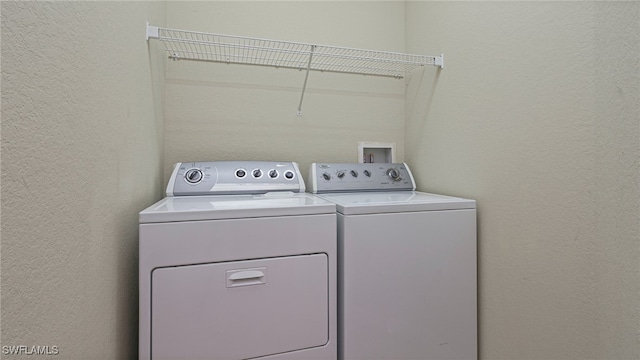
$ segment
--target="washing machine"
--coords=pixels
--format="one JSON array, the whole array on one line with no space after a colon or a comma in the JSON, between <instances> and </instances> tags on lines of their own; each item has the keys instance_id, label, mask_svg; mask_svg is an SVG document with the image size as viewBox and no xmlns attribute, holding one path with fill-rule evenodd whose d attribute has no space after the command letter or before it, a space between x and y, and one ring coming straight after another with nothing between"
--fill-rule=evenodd
<instances>
[{"instance_id":1,"label":"washing machine","mask_svg":"<svg viewBox=\"0 0 640 360\"><path fill-rule=\"evenodd\" d=\"M372 163L359 164L313 163L308 180L312 185L311 191L336 204L338 220L338 360L373 360L377 359L414 360L448 359L453 360L477 359L477 281L476 250L476 203L472 200L415 191L415 181L408 166L403 163L390 164Z\"/></svg>"},{"instance_id":2,"label":"washing machine","mask_svg":"<svg viewBox=\"0 0 640 360\"><path fill-rule=\"evenodd\" d=\"M204 359L227 360L252 359L279 360L306 359L335 360L337 356L336 313L336 216L334 204L307 193L297 164L289 162L233 161L229 162L197 162L176 164L167 187L167 197L139 213L139 358L143 360L180 359Z\"/></svg>"}]
</instances>

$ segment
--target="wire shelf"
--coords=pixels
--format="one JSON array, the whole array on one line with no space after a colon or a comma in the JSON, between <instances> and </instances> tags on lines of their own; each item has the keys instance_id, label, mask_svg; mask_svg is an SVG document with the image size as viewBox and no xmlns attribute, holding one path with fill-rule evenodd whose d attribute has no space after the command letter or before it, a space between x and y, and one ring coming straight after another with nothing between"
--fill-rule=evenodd
<instances>
[{"instance_id":1,"label":"wire shelf","mask_svg":"<svg viewBox=\"0 0 640 360\"><path fill-rule=\"evenodd\" d=\"M280 68L289 68L302 70L311 71L332 72L402 78L419 68L429 65L444 67L443 55L435 56L418 55L332 46L228 35L181 30L157 27L147 24L147 39L156 38L163 42L169 57L175 60L192 60L234 64L259 65ZM298 111L300 115L307 78L306 77Z\"/></svg>"},{"instance_id":2,"label":"wire shelf","mask_svg":"<svg viewBox=\"0 0 640 360\"><path fill-rule=\"evenodd\" d=\"M176 60L183 59L239 64L258 65L282 68L290 68L303 70L337 72L401 78L416 69L428 65L440 65L438 61L442 56L428 56L321 45L265 39L162 28L157 28L157 38L163 42L169 57Z\"/></svg>"}]
</instances>

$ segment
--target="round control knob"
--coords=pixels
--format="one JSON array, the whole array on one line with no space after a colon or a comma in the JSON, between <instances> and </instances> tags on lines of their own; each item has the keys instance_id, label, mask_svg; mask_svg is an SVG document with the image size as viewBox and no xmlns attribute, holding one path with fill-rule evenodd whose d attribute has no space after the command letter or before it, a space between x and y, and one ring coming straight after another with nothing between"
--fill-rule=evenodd
<instances>
[{"instance_id":1,"label":"round control knob","mask_svg":"<svg viewBox=\"0 0 640 360\"><path fill-rule=\"evenodd\" d=\"M341 179L345 176L345 172L343 171L337 171L336 176L337 174L337 177Z\"/></svg>"},{"instance_id":2,"label":"round control knob","mask_svg":"<svg viewBox=\"0 0 640 360\"><path fill-rule=\"evenodd\" d=\"M268 176L272 179L274 179L278 177L278 175L279 175L277 170L273 169L271 169L268 174Z\"/></svg>"},{"instance_id":3,"label":"round control knob","mask_svg":"<svg viewBox=\"0 0 640 360\"><path fill-rule=\"evenodd\" d=\"M289 170L288 170L284 173L284 177L289 180L292 180L294 177L295 176L293 171Z\"/></svg>"},{"instance_id":4,"label":"round control knob","mask_svg":"<svg viewBox=\"0 0 640 360\"><path fill-rule=\"evenodd\" d=\"M203 174L201 170L199 169L191 169L186 172L184 177L187 182L191 184L196 184L203 180Z\"/></svg>"},{"instance_id":5,"label":"round control knob","mask_svg":"<svg viewBox=\"0 0 640 360\"><path fill-rule=\"evenodd\" d=\"M353 177L358 177L358 172L354 170L351 170L350 173Z\"/></svg>"},{"instance_id":6,"label":"round control knob","mask_svg":"<svg viewBox=\"0 0 640 360\"><path fill-rule=\"evenodd\" d=\"M322 174L322 177L325 178L323 179L327 181L331 180L331 176L330 174L325 172L325 173Z\"/></svg>"},{"instance_id":7,"label":"round control knob","mask_svg":"<svg viewBox=\"0 0 640 360\"><path fill-rule=\"evenodd\" d=\"M244 178L246 175L246 171L243 169L237 169L235 172L235 176L238 178Z\"/></svg>"},{"instance_id":8,"label":"round control knob","mask_svg":"<svg viewBox=\"0 0 640 360\"><path fill-rule=\"evenodd\" d=\"M395 181L399 181L402 179L399 171L395 168L391 168L387 170L386 173L391 180Z\"/></svg>"},{"instance_id":9,"label":"round control knob","mask_svg":"<svg viewBox=\"0 0 640 360\"><path fill-rule=\"evenodd\" d=\"M371 175L370 171L368 170L364 170L363 172L365 176L370 177Z\"/></svg>"},{"instance_id":10,"label":"round control knob","mask_svg":"<svg viewBox=\"0 0 640 360\"><path fill-rule=\"evenodd\" d=\"M259 169L254 169L252 172L252 176L255 178L261 178L263 174L261 170Z\"/></svg>"}]
</instances>

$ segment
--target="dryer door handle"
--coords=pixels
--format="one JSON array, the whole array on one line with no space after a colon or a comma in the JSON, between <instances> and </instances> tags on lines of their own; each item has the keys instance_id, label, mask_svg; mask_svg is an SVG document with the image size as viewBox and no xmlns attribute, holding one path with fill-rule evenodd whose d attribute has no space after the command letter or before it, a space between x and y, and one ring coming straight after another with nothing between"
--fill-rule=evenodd
<instances>
[{"instance_id":1,"label":"dryer door handle","mask_svg":"<svg viewBox=\"0 0 640 360\"><path fill-rule=\"evenodd\" d=\"M262 285L267 283L267 267L261 267L259 268L249 268L233 270L228 270L226 273L226 284L227 288L239 287L240 286L258 285Z\"/></svg>"},{"instance_id":2,"label":"dryer door handle","mask_svg":"<svg viewBox=\"0 0 640 360\"><path fill-rule=\"evenodd\" d=\"M233 273L230 277L229 275L229 280L235 281L240 280L244 280L258 278L264 277L264 273L262 271L256 270L245 270L247 271L242 271Z\"/></svg>"}]
</instances>

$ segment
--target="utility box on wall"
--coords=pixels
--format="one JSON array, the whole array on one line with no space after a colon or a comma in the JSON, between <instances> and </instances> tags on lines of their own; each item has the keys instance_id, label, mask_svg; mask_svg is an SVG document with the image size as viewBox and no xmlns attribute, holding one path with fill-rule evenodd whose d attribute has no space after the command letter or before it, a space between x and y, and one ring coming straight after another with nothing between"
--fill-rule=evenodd
<instances>
[{"instance_id":1,"label":"utility box on wall","mask_svg":"<svg viewBox=\"0 0 640 360\"><path fill-rule=\"evenodd\" d=\"M395 163L395 143L364 142L358 142L358 163Z\"/></svg>"}]
</instances>

